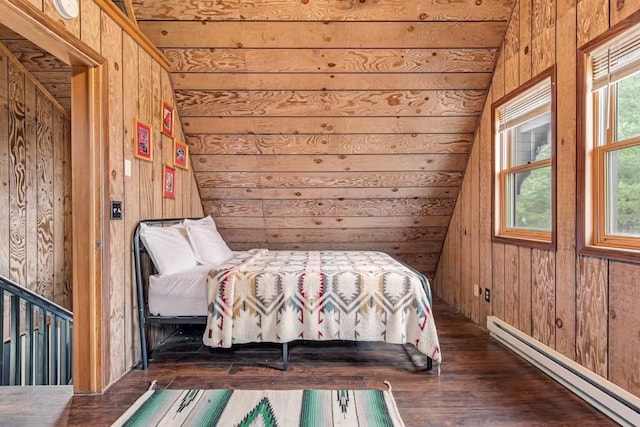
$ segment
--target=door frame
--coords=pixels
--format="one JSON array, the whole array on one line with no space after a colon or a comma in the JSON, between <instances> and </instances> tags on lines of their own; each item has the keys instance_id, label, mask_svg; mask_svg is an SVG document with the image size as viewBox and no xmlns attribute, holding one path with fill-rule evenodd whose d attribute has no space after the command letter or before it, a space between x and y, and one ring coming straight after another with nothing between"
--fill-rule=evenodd
<instances>
[{"instance_id":1,"label":"door frame","mask_svg":"<svg viewBox=\"0 0 640 427\"><path fill-rule=\"evenodd\" d=\"M108 153L107 62L105 58L67 32L62 26L48 17L26 0L0 0L0 23L31 41L72 67L71 153L72 199L72 282L74 323L73 328L73 385L75 393L101 393L108 384L109 360L109 315L110 311L108 267L105 272L103 267L109 265L109 244L108 219L105 214L108 203Z\"/></svg>"}]
</instances>

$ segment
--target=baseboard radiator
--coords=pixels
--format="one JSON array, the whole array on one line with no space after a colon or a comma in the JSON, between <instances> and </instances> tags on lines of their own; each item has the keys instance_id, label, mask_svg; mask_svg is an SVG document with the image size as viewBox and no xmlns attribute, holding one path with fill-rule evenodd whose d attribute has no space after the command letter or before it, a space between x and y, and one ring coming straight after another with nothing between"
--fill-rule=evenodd
<instances>
[{"instance_id":1,"label":"baseboard radiator","mask_svg":"<svg viewBox=\"0 0 640 427\"><path fill-rule=\"evenodd\" d=\"M539 342L494 316L489 316L487 320L487 326L492 337L516 353L606 415L623 426L640 426L640 399L616 385L590 371L572 360Z\"/></svg>"}]
</instances>

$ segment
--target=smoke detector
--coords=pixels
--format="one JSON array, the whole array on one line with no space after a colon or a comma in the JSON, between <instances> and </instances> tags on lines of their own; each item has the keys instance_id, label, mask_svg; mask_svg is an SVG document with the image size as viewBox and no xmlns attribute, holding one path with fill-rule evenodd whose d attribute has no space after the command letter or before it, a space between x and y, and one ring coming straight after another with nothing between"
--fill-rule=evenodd
<instances>
[{"instance_id":1,"label":"smoke detector","mask_svg":"<svg viewBox=\"0 0 640 427\"><path fill-rule=\"evenodd\" d=\"M78 0L53 0L54 5L59 14L65 19L69 20L78 17L79 13L79 9Z\"/></svg>"}]
</instances>

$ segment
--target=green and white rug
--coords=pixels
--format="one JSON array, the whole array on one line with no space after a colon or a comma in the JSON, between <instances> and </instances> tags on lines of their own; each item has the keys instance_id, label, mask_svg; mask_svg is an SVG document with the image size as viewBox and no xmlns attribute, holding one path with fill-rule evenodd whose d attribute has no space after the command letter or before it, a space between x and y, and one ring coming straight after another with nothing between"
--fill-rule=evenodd
<instances>
[{"instance_id":1,"label":"green and white rug","mask_svg":"<svg viewBox=\"0 0 640 427\"><path fill-rule=\"evenodd\" d=\"M288 391L228 390L194 390L149 390L134 403L112 426L236 426L245 427L262 426L266 427L347 426L404 426L399 414L391 391L371 390L292 390Z\"/></svg>"}]
</instances>

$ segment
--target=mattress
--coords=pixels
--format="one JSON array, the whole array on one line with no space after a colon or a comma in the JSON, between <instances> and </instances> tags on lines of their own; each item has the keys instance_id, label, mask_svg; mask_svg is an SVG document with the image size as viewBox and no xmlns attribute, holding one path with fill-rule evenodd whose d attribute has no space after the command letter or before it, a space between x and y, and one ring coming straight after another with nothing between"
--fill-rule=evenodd
<instances>
[{"instance_id":1,"label":"mattress","mask_svg":"<svg viewBox=\"0 0 640 427\"><path fill-rule=\"evenodd\" d=\"M208 265L199 265L189 270L168 275L153 275L149 277L148 300L149 311L152 315L173 316L207 316L207 275L214 266Z\"/></svg>"}]
</instances>

